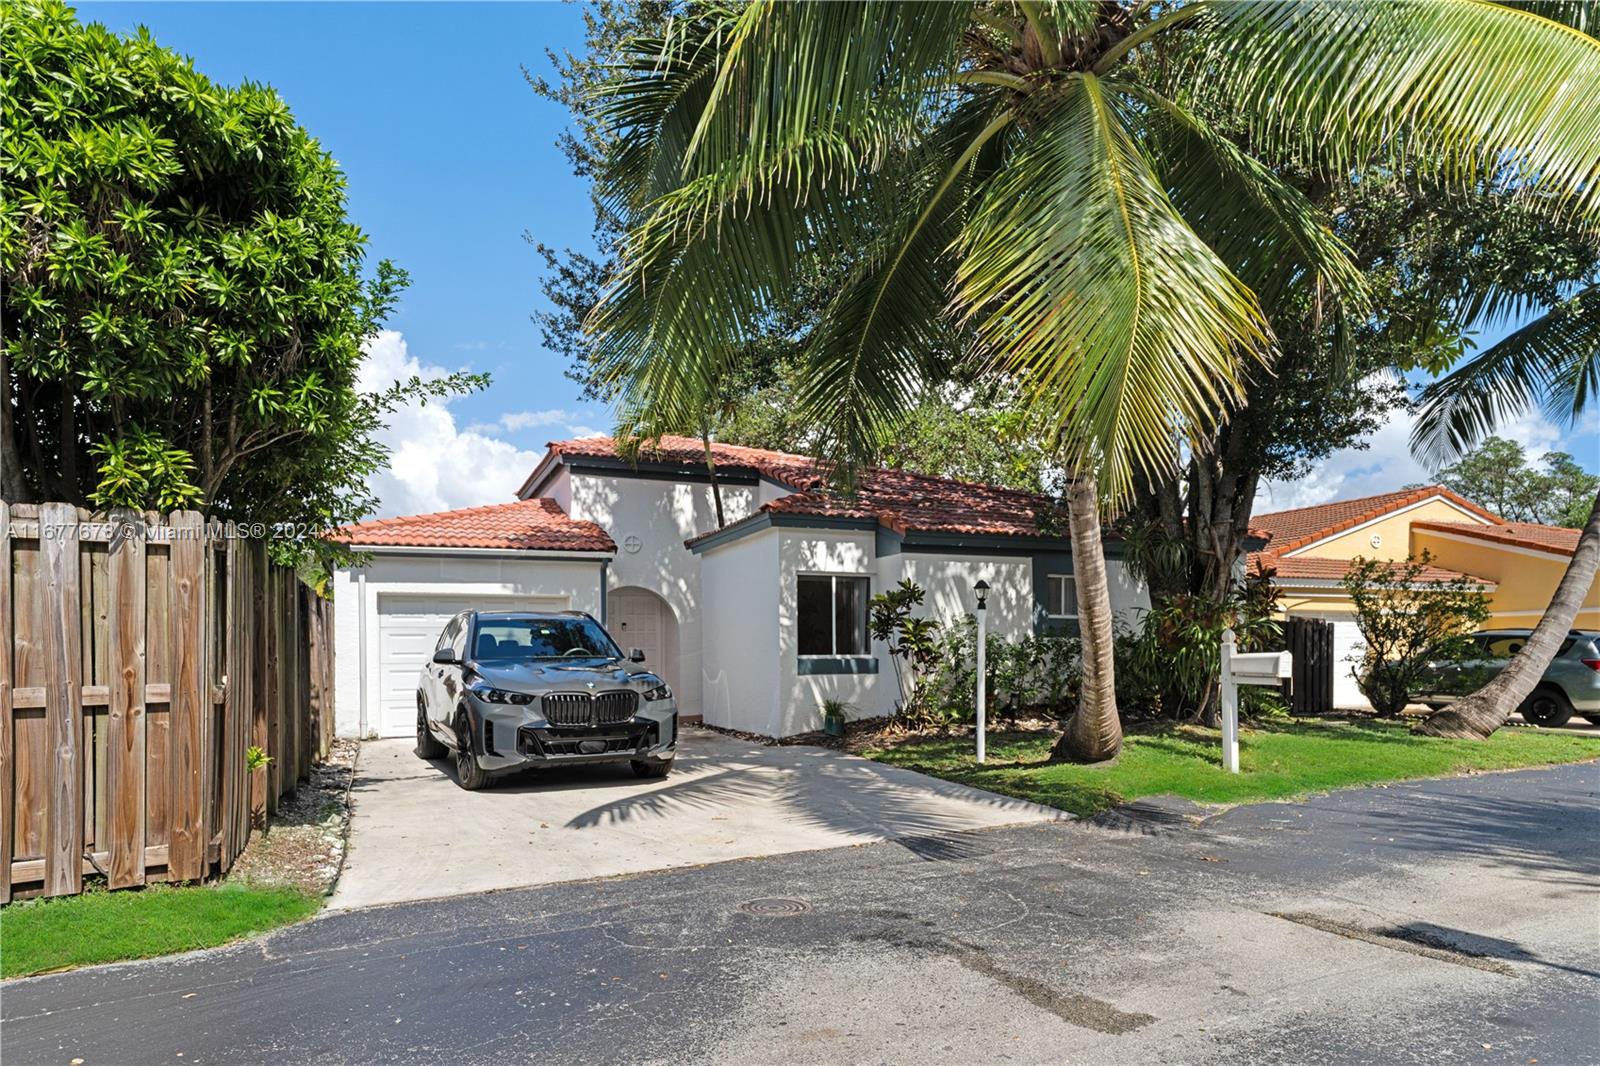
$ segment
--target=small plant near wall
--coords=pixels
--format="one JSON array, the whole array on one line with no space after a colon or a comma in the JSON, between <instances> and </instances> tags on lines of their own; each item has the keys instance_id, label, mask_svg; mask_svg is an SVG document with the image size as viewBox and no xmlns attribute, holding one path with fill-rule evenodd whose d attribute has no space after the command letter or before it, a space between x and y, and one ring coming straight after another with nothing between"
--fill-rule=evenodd
<instances>
[{"instance_id":1,"label":"small plant near wall","mask_svg":"<svg viewBox=\"0 0 1600 1066\"><path fill-rule=\"evenodd\" d=\"M270 764L273 760L261 747L253 745L247 748L246 757L246 764L247 772L251 773L263 769Z\"/></svg>"},{"instance_id":2,"label":"small plant near wall","mask_svg":"<svg viewBox=\"0 0 1600 1066\"><path fill-rule=\"evenodd\" d=\"M1361 558L1353 560L1342 582L1355 608L1357 624L1366 647L1355 669L1360 690L1380 715L1398 716L1431 670L1430 663L1464 661L1476 648L1469 636L1489 618L1488 600L1478 583L1462 574L1444 582L1424 580L1433 558L1426 552L1399 563Z\"/></svg>"},{"instance_id":3,"label":"small plant near wall","mask_svg":"<svg viewBox=\"0 0 1600 1066\"><path fill-rule=\"evenodd\" d=\"M915 616L913 610L923 603L925 591L908 579L902 581L894 588L872 597L869 606L869 628L873 639L885 644L890 654L900 695L896 716L905 725L918 729L932 723L926 705L924 681L939 656L939 625L931 619Z\"/></svg>"},{"instance_id":4,"label":"small plant near wall","mask_svg":"<svg viewBox=\"0 0 1600 1066\"><path fill-rule=\"evenodd\" d=\"M831 699L822 702L824 731L827 735L842 738L845 734L848 712L851 705L843 701Z\"/></svg>"}]
</instances>

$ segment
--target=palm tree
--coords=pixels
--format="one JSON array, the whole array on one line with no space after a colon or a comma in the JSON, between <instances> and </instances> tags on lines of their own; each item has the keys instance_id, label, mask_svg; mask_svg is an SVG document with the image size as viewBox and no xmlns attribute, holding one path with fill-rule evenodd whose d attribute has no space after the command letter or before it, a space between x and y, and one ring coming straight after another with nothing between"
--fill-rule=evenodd
<instances>
[{"instance_id":1,"label":"palm tree","mask_svg":"<svg viewBox=\"0 0 1600 1066\"><path fill-rule=\"evenodd\" d=\"M1552 422L1574 424L1594 400L1600 387L1600 284L1591 284L1426 388L1422 394L1423 409L1413 436L1413 448L1436 461L1466 450L1492 431L1498 421L1514 418L1540 404ZM1418 723L1413 731L1430 736L1487 739L1535 689L1571 628L1600 567L1600 499L1598 495L1572 557L1550 603L1528 640L1505 668L1478 691Z\"/></svg>"},{"instance_id":2,"label":"palm tree","mask_svg":"<svg viewBox=\"0 0 1600 1066\"><path fill-rule=\"evenodd\" d=\"M1270 373L1271 332L1261 302L1276 285L1314 285L1331 313L1361 316L1363 281L1315 208L1257 157L1288 158L1336 179L1356 162L1398 143L1441 174L1464 181L1511 160L1555 212L1594 218L1600 205L1600 50L1592 39L1528 10L1475 0L1300 3L1295 0L884 2L695 5L662 36L632 40L598 105L616 148L598 180L605 204L630 222L613 279L590 320L599 368L623 390L622 433L691 424L744 340L759 332L776 302L818 259L849 264L848 277L809 333L800 403L826 434L820 454L847 478L927 383L950 372L941 354L958 350L977 370L1005 381L1070 473L1069 524L1077 560L1086 662L1095 672L1058 753L1085 761L1115 756L1121 736L1110 674L1111 611L1099 546L1099 508L1120 506L1135 474L1168 470L1184 446L1202 447L1252 374Z\"/></svg>"}]
</instances>

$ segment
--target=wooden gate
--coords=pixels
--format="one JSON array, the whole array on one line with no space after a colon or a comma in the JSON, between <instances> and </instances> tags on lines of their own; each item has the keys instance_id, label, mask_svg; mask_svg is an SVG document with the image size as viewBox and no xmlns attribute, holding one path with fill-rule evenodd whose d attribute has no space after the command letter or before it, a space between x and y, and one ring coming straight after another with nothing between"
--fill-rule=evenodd
<instances>
[{"instance_id":1,"label":"wooden gate","mask_svg":"<svg viewBox=\"0 0 1600 1066\"><path fill-rule=\"evenodd\" d=\"M255 826L304 777L331 739L331 611L288 568L270 564L262 540L246 540L196 512L91 514L66 504L0 505L0 902L22 895L78 893L85 875L102 874L111 889L158 880L197 880L227 871ZM247 771L247 748L260 746L272 761L252 774Z\"/></svg>"},{"instance_id":2,"label":"wooden gate","mask_svg":"<svg viewBox=\"0 0 1600 1066\"><path fill-rule=\"evenodd\" d=\"M1293 656L1292 677L1284 697L1295 715L1316 715L1329 713L1333 710L1334 658L1334 628L1332 622L1292 617L1283 624L1285 647Z\"/></svg>"}]
</instances>

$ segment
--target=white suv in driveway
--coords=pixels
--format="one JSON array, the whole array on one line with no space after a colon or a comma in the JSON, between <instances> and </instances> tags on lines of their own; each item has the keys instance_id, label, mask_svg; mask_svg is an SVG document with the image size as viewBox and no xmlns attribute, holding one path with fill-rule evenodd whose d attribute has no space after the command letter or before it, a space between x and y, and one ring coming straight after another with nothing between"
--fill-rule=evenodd
<instances>
[{"instance_id":1,"label":"white suv in driveway","mask_svg":"<svg viewBox=\"0 0 1600 1066\"><path fill-rule=\"evenodd\" d=\"M636 650L626 657L594 617L580 612L543 613L466 611L452 619L442 632L431 660L423 669L417 692L417 754L424 759L452 757L460 786L470 790L482 788L496 777L532 768L626 761L640 777L664 777L671 769L676 748L678 711L671 691L662 678L641 666L643 655Z\"/></svg>"}]
</instances>

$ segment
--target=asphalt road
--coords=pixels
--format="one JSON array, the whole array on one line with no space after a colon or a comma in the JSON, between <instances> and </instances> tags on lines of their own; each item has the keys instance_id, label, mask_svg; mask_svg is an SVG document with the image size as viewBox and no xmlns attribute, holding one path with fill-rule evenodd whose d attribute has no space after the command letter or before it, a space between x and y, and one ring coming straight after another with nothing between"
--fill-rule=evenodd
<instances>
[{"instance_id":1,"label":"asphalt road","mask_svg":"<svg viewBox=\"0 0 1600 1066\"><path fill-rule=\"evenodd\" d=\"M961 833L330 915L249 945L172 959L6 983L0 990L0 1052L7 1066L37 1063L721 1062L1458 1063L1574 1064L1600 1062L1600 769L1592 764L1344 792L1303 804L1242 807L1199 823L1163 806L1090 824L1042 824Z\"/></svg>"}]
</instances>

